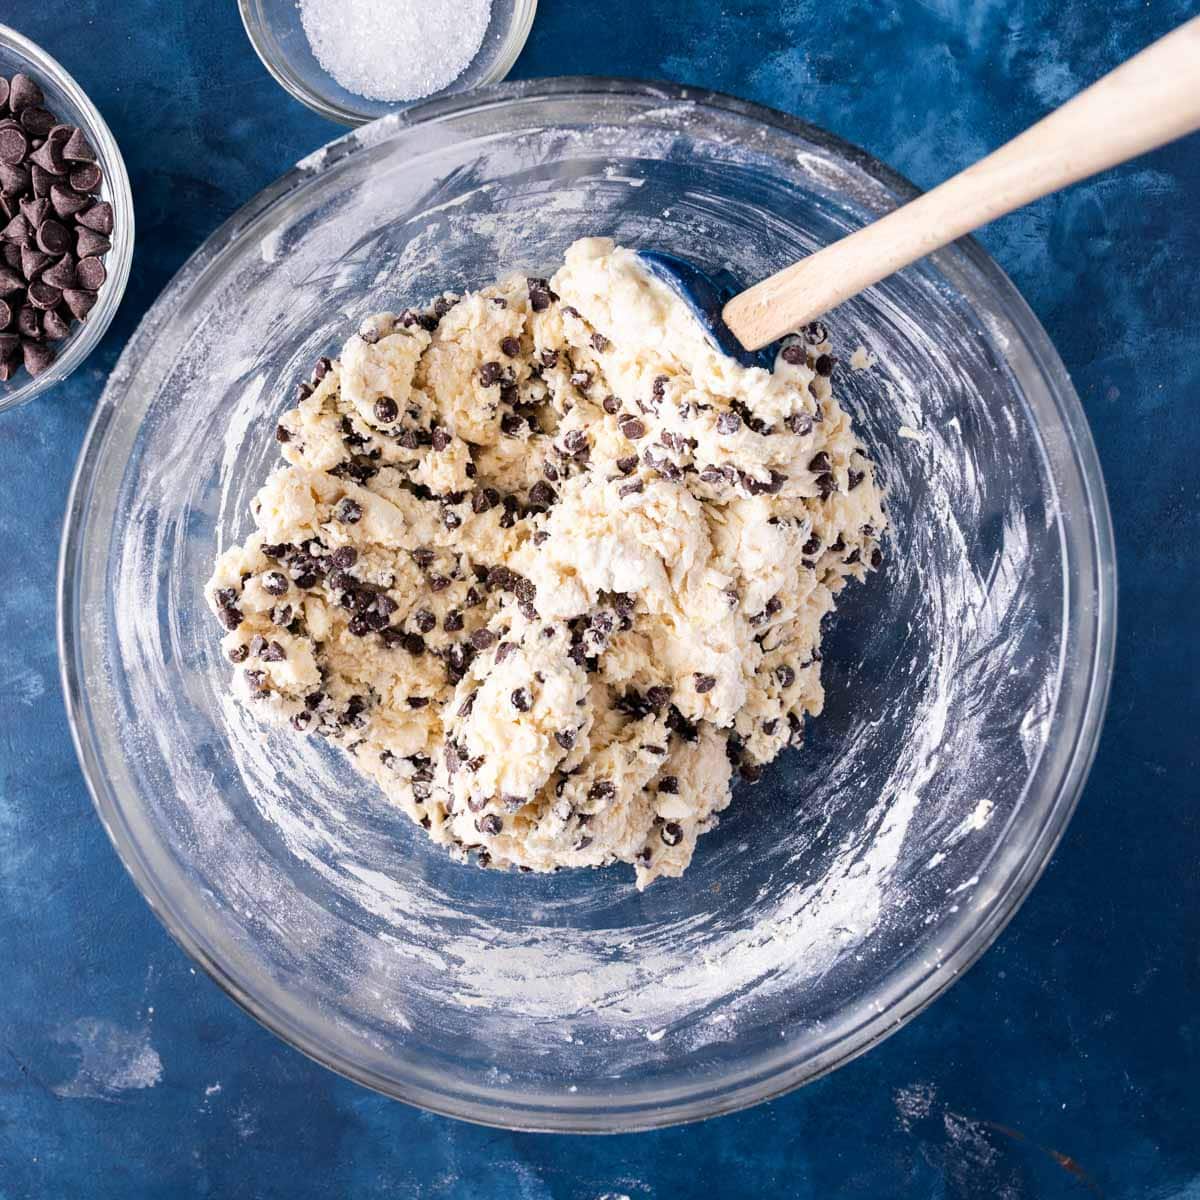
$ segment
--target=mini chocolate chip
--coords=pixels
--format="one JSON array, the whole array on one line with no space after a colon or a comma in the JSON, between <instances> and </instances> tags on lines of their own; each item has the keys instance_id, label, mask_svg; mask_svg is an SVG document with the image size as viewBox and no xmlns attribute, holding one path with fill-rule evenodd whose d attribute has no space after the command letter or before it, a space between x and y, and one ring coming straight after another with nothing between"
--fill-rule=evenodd
<instances>
[{"instance_id":1,"label":"mini chocolate chip","mask_svg":"<svg viewBox=\"0 0 1200 1200\"><path fill-rule=\"evenodd\" d=\"M462 630L464 626L464 620L461 610L455 609L447 613L443 620L443 629L447 632L457 632Z\"/></svg>"},{"instance_id":2,"label":"mini chocolate chip","mask_svg":"<svg viewBox=\"0 0 1200 1200\"><path fill-rule=\"evenodd\" d=\"M485 627L481 627L473 632L470 636L471 645L477 650L482 651L491 647L497 640L497 635L489 629Z\"/></svg>"},{"instance_id":3,"label":"mini chocolate chip","mask_svg":"<svg viewBox=\"0 0 1200 1200\"><path fill-rule=\"evenodd\" d=\"M65 289L74 288L78 281L75 260L68 254L63 256L56 262L43 270L40 281L57 289Z\"/></svg>"},{"instance_id":4,"label":"mini chocolate chip","mask_svg":"<svg viewBox=\"0 0 1200 1200\"><path fill-rule=\"evenodd\" d=\"M521 712L525 712L529 711L532 705L532 700L529 692L527 688L521 687L516 689L511 693L510 700L514 708Z\"/></svg>"},{"instance_id":5,"label":"mini chocolate chip","mask_svg":"<svg viewBox=\"0 0 1200 1200\"><path fill-rule=\"evenodd\" d=\"M238 664L243 662L248 658L249 654L248 648L244 645L238 645L230 648L228 652L228 657L231 663Z\"/></svg>"},{"instance_id":6,"label":"mini chocolate chip","mask_svg":"<svg viewBox=\"0 0 1200 1200\"><path fill-rule=\"evenodd\" d=\"M657 789L660 793L671 794L678 794L679 790L679 784L678 777L673 775L664 775L658 780Z\"/></svg>"},{"instance_id":7,"label":"mini chocolate chip","mask_svg":"<svg viewBox=\"0 0 1200 1200\"><path fill-rule=\"evenodd\" d=\"M497 647L495 655L495 660L497 664L503 663L517 648L515 643L506 641L502 641Z\"/></svg>"},{"instance_id":8,"label":"mini chocolate chip","mask_svg":"<svg viewBox=\"0 0 1200 1200\"><path fill-rule=\"evenodd\" d=\"M500 424L501 432L508 436L517 436L528 427L525 419L514 413L506 412L501 415Z\"/></svg>"},{"instance_id":9,"label":"mini chocolate chip","mask_svg":"<svg viewBox=\"0 0 1200 1200\"><path fill-rule=\"evenodd\" d=\"M809 558L814 555L820 550L821 544L820 537L814 534L804 543L802 550L802 554Z\"/></svg>"},{"instance_id":10,"label":"mini chocolate chip","mask_svg":"<svg viewBox=\"0 0 1200 1200\"><path fill-rule=\"evenodd\" d=\"M623 485L618 490L618 496L621 498L631 495L644 492L644 483L640 480L636 480Z\"/></svg>"},{"instance_id":11,"label":"mini chocolate chip","mask_svg":"<svg viewBox=\"0 0 1200 1200\"><path fill-rule=\"evenodd\" d=\"M483 364L479 370L479 381L485 387L497 386L503 375L503 368L499 362L490 361Z\"/></svg>"},{"instance_id":12,"label":"mini chocolate chip","mask_svg":"<svg viewBox=\"0 0 1200 1200\"><path fill-rule=\"evenodd\" d=\"M379 424L393 424L399 416L399 407L391 397L381 397L375 401L373 408L374 415Z\"/></svg>"},{"instance_id":13,"label":"mini chocolate chip","mask_svg":"<svg viewBox=\"0 0 1200 1200\"><path fill-rule=\"evenodd\" d=\"M414 710L423 708L427 706L430 698L421 696L409 696L406 701L407 705Z\"/></svg>"},{"instance_id":14,"label":"mini chocolate chip","mask_svg":"<svg viewBox=\"0 0 1200 1200\"><path fill-rule=\"evenodd\" d=\"M675 822L667 822L662 828L660 836L665 845L672 847L679 844L683 838L683 831L681 826Z\"/></svg>"},{"instance_id":15,"label":"mini chocolate chip","mask_svg":"<svg viewBox=\"0 0 1200 1200\"><path fill-rule=\"evenodd\" d=\"M354 566L358 558L358 550L351 546L342 546L337 548L332 552L331 561L334 567L340 570L345 571Z\"/></svg>"},{"instance_id":16,"label":"mini chocolate chip","mask_svg":"<svg viewBox=\"0 0 1200 1200\"><path fill-rule=\"evenodd\" d=\"M277 641L271 641L262 653L262 657L263 661L272 662L279 662L286 660L286 652L283 646Z\"/></svg>"},{"instance_id":17,"label":"mini chocolate chip","mask_svg":"<svg viewBox=\"0 0 1200 1200\"><path fill-rule=\"evenodd\" d=\"M477 823L477 827L481 833L491 836L496 836L503 830L503 820L498 814L490 813L479 819Z\"/></svg>"},{"instance_id":18,"label":"mini chocolate chip","mask_svg":"<svg viewBox=\"0 0 1200 1200\"><path fill-rule=\"evenodd\" d=\"M414 623L419 632L423 633L429 633L435 628L437 623L435 615L430 611L426 609L420 609L414 616Z\"/></svg>"},{"instance_id":19,"label":"mini chocolate chip","mask_svg":"<svg viewBox=\"0 0 1200 1200\"><path fill-rule=\"evenodd\" d=\"M604 779L593 784L589 790L588 795L588 801L599 801L611 799L615 796L616 792L615 785L610 781Z\"/></svg>"},{"instance_id":20,"label":"mini chocolate chip","mask_svg":"<svg viewBox=\"0 0 1200 1200\"><path fill-rule=\"evenodd\" d=\"M775 671L776 677L781 688L786 690L794 684L796 677L796 673L791 666L784 664L777 667Z\"/></svg>"},{"instance_id":21,"label":"mini chocolate chip","mask_svg":"<svg viewBox=\"0 0 1200 1200\"><path fill-rule=\"evenodd\" d=\"M835 477L831 472L826 472L817 476L816 482L821 499L826 499L838 490Z\"/></svg>"},{"instance_id":22,"label":"mini chocolate chip","mask_svg":"<svg viewBox=\"0 0 1200 1200\"><path fill-rule=\"evenodd\" d=\"M651 865L653 858L653 850L647 846L637 852L635 857L637 862L641 865L647 867Z\"/></svg>"},{"instance_id":23,"label":"mini chocolate chip","mask_svg":"<svg viewBox=\"0 0 1200 1200\"><path fill-rule=\"evenodd\" d=\"M854 548L843 560L845 564L850 565L857 564L860 560L860 548Z\"/></svg>"},{"instance_id":24,"label":"mini chocolate chip","mask_svg":"<svg viewBox=\"0 0 1200 1200\"><path fill-rule=\"evenodd\" d=\"M859 486L865 478L865 472L852 469L848 470L848 490L853 490Z\"/></svg>"},{"instance_id":25,"label":"mini chocolate chip","mask_svg":"<svg viewBox=\"0 0 1200 1200\"><path fill-rule=\"evenodd\" d=\"M450 587L451 581L448 577L442 576L431 576L429 580L429 585L431 592L438 593Z\"/></svg>"},{"instance_id":26,"label":"mini chocolate chip","mask_svg":"<svg viewBox=\"0 0 1200 1200\"><path fill-rule=\"evenodd\" d=\"M274 571L264 574L262 582L262 586L267 593L274 596L280 596L286 593L290 586L287 577L279 571Z\"/></svg>"},{"instance_id":27,"label":"mini chocolate chip","mask_svg":"<svg viewBox=\"0 0 1200 1200\"><path fill-rule=\"evenodd\" d=\"M759 764L743 761L739 767L739 773L743 781L752 784L759 782L763 773L763 768Z\"/></svg>"},{"instance_id":28,"label":"mini chocolate chip","mask_svg":"<svg viewBox=\"0 0 1200 1200\"><path fill-rule=\"evenodd\" d=\"M833 356L826 354L822 354L816 358L814 366L815 371L819 376L828 377L832 375L833 369L836 361Z\"/></svg>"},{"instance_id":29,"label":"mini chocolate chip","mask_svg":"<svg viewBox=\"0 0 1200 1200\"><path fill-rule=\"evenodd\" d=\"M560 730L555 732L554 736L557 743L564 751L570 751L575 747L576 741L576 732L570 729Z\"/></svg>"},{"instance_id":30,"label":"mini chocolate chip","mask_svg":"<svg viewBox=\"0 0 1200 1200\"><path fill-rule=\"evenodd\" d=\"M742 425L742 421L740 417L736 412L729 411L721 414L718 419L717 424L717 431L722 434L735 434L740 431Z\"/></svg>"},{"instance_id":31,"label":"mini chocolate chip","mask_svg":"<svg viewBox=\"0 0 1200 1200\"><path fill-rule=\"evenodd\" d=\"M77 128L72 128L62 148L63 157L74 162L96 162L96 155L82 131Z\"/></svg>"},{"instance_id":32,"label":"mini chocolate chip","mask_svg":"<svg viewBox=\"0 0 1200 1200\"><path fill-rule=\"evenodd\" d=\"M808 464L808 468L811 472L818 473L828 472L831 468L831 461L829 455L825 451L821 451L811 458Z\"/></svg>"},{"instance_id":33,"label":"mini chocolate chip","mask_svg":"<svg viewBox=\"0 0 1200 1200\"><path fill-rule=\"evenodd\" d=\"M646 699L653 709L659 709L669 703L673 691L668 687L660 685L656 685L648 689L646 693Z\"/></svg>"},{"instance_id":34,"label":"mini chocolate chip","mask_svg":"<svg viewBox=\"0 0 1200 1200\"><path fill-rule=\"evenodd\" d=\"M444 527L448 530L454 530L462 526L462 517L451 509L447 509L443 513L442 519Z\"/></svg>"},{"instance_id":35,"label":"mini chocolate chip","mask_svg":"<svg viewBox=\"0 0 1200 1200\"><path fill-rule=\"evenodd\" d=\"M878 568L881 566L883 559L882 551L878 548L872 550L870 561L872 568Z\"/></svg>"},{"instance_id":36,"label":"mini chocolate chip","mask_svg":"<svg viewBox=\"0 0 1200 1200\"><path fill-rule=\"evenodd\" d=\"M716 678L710 675L700 674L694 675L695 689L698 694L704 694L712 690L716 685Z\"/></svg>"},{"instance_id":37,"label":"mini chocolate chip","mask_svg":"<svg viewBox=\"0 0 1200 1200\"><path fill-rule=\"evenodd\" d=\"M637 440L645 436L646 430L645 424L637 418L627 414L619 420L618 425L621 433L629 440Z\"/></svg>"},{"instance_id":38,"label":"mini chocolate chip","mask_svg":"<svg viewBox=\"0 0 1200 1200\"><path fill-rule=\"evenodd\" d=\"M407 633L402 635L400 643L407 652L415 657L419 657L425 653L426 645L423 638L417 634Z\"/></svg>"},{"instance_id":39,"label":"mini chocolate chip","mask_svg":"<svg viewBox=\"0 0 1200 1200\"><path fill-rule=\"evenodd\" d=\"M822 344L828 340L829 336L826 326L821 321L813 321L806 326L803 332L804 339L809 344L814 346Z\"/></svg>"},{"instance_id":40,"label":"mini chocolate chip","mask_svg":"<svg viewBox=\"0 0 1200 1200\"><path fill-rule=\"evenodd\" d=\"M54 308L62 298L62 290L42 280L37 280L30 284L26 293L29 303L42 310L48 310Z\"/></svg>"},{"instance_id":41,"label":"mini chocolate chip","mask_svg":"<svg viewBox=\"0 0 1200 1200\"><path fill-rule=\"evenodd\" d=\"M543 480L539 480L531 488L529 492L529 502L534 505L545 507L552 505L557 497L555 490L549 483Z\"/></svg>"},{"instance_id":42,"label":"mini chocolate chip","mask_svg":"<svg viewBox=\"0 0 1200 1200\"><path fill-rule=\"evenodd\" d=\"M639 461L636 454L631 456L623 457L616 460L616 467L624 474L630 474L637 466Z\"/></svg>"},{"instance_id":43,"label":"mini chocolate chip","mask_svg":"<svg viewBox=\"0 0 1200 1200\"><path fill-rule=\"evenodd\" d=\"M507 357L514 358L518 356L520 352L520 342L517 337L509 336L502 339L500 343L500 349Z\"/></svg>"},{"instance_id":44,"label":"mini chocolate chip","mask_svg":"<svg viewBox=\"0 0 1200 1200\"><path fill-rule=\"evenodd\" d=\"M792 343L783 348L781 355L782 359L789 364L794 365L803 365L806 361L806 354L803 346L798 343Z\"/></svg>"},{"instance_id":45,"label":"mini chocolate chip","mask_svg":"<svg viewBox=\"0 0 1200 1200\"><path fill-rule=\"evenodd\" d=\"M70 187L61 183L52 184L49 200L56 215L66 221L84 208L89 207L90 201L88 197L80 194Z\"/></svg>"}]
</instances>

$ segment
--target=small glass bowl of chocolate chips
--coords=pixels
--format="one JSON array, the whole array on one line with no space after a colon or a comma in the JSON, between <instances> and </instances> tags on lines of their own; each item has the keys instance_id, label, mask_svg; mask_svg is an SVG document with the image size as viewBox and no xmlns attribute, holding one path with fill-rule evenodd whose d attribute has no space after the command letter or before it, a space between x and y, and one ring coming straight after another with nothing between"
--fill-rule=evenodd
<instances>
[{"instance_id":1,"label":"small glass bowl of chocolate chips","mask_svg":"<svg viewBox=\"0 0 1200 1200\"><path fill-rule=\"evenodd\" d=\"M13 30L0 24L0 412L23 403L60 382L78 366L99 341L117 309L128 278L133 248L133 211L129 181L121 155L107 125L77 83L51 56Z\"/></svg>"}]
</instances>

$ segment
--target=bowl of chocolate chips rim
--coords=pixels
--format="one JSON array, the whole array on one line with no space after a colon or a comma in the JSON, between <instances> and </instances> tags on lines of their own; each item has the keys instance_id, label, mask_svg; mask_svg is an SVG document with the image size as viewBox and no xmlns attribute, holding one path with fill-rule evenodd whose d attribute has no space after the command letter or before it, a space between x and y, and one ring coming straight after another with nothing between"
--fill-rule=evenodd
<instances>
[{"instance_id":1,"label":"bowl of chocolate chips rim","mask_svg":"<svg viewBox=\"0 0 1200 1200\"><path fill-rule=\"evenodd\" d=\"M129 181L120 152L104 120L81 88L53 58L16 32L0 24L0 411L24 403L66 378L99 342L118 306L128 278L133 246L133 214Z\"/></svg>"}]
</instances>

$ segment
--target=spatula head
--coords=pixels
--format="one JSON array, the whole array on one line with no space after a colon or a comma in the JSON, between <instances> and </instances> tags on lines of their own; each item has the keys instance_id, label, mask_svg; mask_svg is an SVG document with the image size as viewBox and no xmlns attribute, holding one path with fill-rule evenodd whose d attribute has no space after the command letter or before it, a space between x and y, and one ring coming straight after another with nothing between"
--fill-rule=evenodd
<instances>
[{"instance_id":1,"label":"spatula head","mask_svg":"<svg viewBox=\"0 0 1200 1200\"><path fill-rule=\"evenodd\" d=\"M722 309L729 299L743 290L745 285L725 268L710 273L673 254L655 250L638 251L640 258L652 276L679 296L693 313L717 349L744 366L770 369L774 362L776 346L768 346L756 351L747 351L721 318Z\"/></svg>"}]
</instances>

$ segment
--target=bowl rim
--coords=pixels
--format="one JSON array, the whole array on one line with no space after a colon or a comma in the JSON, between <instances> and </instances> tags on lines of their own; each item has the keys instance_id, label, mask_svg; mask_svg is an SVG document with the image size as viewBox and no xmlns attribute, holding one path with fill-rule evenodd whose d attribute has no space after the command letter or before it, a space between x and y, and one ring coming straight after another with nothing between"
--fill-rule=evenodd
<instances>
[{"instance_id":1,"label":"bowl rim","mask_svg":"<svg viewBox=\"0 0 1200 1200\"><path fill-rule=\"evenodd\" d=\"M358 127L380 118L381 114L374 117L331 100L307 85L290 67L287 59L274 53L264 31L269 22L262 11L261 0L238 0L238 9L245 32L257 56L272 78L292 97L325 118L343 126ZM398 112L439 99L457 95L471 94L505 79L522 51L530 33L537 10L538 0L514 0L513 18L509 25L497 56L491 67L470 92L452 91L456 79L434 96L408 101L396 101L392 112Z\"/></svg>"},{"instance_id":2,"label":"bowl rim","mask_svg":"<svg viewBox=\"0 0 1200 1200\"><path fill-rule=\"evenodd\" d=\"M173 923L154 879L144 870L137 844L119 825L120 802L100 763L87 726L86 684L79 655L79 612L72 569L82 550L94 466L118 409L108 396L133 365L138 349L153 338L195 280L255 219L320 168L375 145L393 132L490 107L573 97L616 95L712 107L757 121L836 153L904 200L921 194L913 184L857 146L789 114L714 91L677 84L591 76L507 82L483 90L435 98L380 118L364 131L350 131L303 160L236 211L186 261L142 319L118 361L87 432L69 493L58 566L58 644L61 678L70 728L87 787L109 838L140 892L173 938L239 1006L277 1036L318 1063L359 1084L432 1112L495 1128L570 1133L619 1133L666 1127L733 1112L776 1097L823 1076L873 1047L927 1007L988 949L1015 914L1048 863L1076 807L1097 749L1112 677L1116 631L1116 556L1111 518L1098 457L1081 402L1048 335L1008 277L973 238L961 239L937 255L958 255L993 288L1052 387L1053 402L1067 430L1090 520L1085 544L1095 568L1095 580L1089 580L1090 654L1076 669L1086 675L1074 738L1062 755L1058 779L1024 857L979 921L948 954L904 989L891 1006L860 1023L815 1058L766 1071L719 1092L702 1084L666 1106L647 1103L598 1110L472 1098L415 1085L400 1087L319 1047L279 1015L270 1016L187 931Z\"/></svg>"},{"instance_id":3,"label":"bowl rim","mask_svg":"<svg viewBox=\"0 0 1200 1200\"><path fill-rule=\"evenodd\" d=\"M39 45L10 26L0 23L0 44L20 53L37 77L51 79L78 110L104 170L106 184L114 210L115 228L124 232L113 237L113 249L105 258L107 276L96 305L78 330L66 340L65 349L46 372L5 393L0 393L0 413L19 407L62 382L78 368L100 342L121 304L130 274L135 240L135 222L131 184L121 151L108 125L86 92L62 64Z\"/></svg>"}]
</instances>

